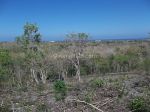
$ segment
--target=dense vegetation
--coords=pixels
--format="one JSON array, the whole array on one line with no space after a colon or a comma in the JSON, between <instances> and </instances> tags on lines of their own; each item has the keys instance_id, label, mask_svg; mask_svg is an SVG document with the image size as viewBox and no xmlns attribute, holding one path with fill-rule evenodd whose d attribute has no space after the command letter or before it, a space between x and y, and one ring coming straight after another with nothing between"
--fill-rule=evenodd
<instances>
[{"instance_id":1,"label":"dense vegetation","mask_svg":"<svg viewBox=\"0 0 150 112\"><path fill-rule=\"evenodd\" d=\"M98 111L98 109L92 107L97 101L97 108L111 112L127 112L131 111L140 112L150 112L149 102L150 96L150 51L149 53L150 46L149 41L135 41L127 42L129 41L107 42L88 42L89 35L85 33L77 33L67 34L65 42L56 42L54 43L42 42L41 34L39 33L37 25L28 23L24 27L23 35L16 38L16 42L12 43L1 43L0 46L0 101L0 111L4 112L16 110L20 112L24 111L31 112L37 111L38 112L48 112L52 111L57 112L66 111L70 112L71 111L75 112L84 110L87 112ZM83 104L92 104L92 106L83 106ZM47 100L42 99L47 96ZM136 88L140 89L137 92Z\"/></svg>"}]
</instances>

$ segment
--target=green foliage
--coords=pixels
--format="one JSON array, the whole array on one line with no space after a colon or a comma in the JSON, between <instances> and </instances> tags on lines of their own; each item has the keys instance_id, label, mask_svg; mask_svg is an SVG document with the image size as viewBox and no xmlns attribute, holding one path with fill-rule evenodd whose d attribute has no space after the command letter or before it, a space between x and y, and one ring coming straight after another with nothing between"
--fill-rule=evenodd
<instances>
[{"instance_id":1,"label":"green foliage","mask_svg":"<svg viewBox=\"0 0 150 112\"><path fill-rule=\"evenodd\" d=\"M2 65L6 66L10 64L10 56L9 51L4 49L0 49L0 61L1 65Z\"/></svg>"},{"instance_id":2,"label":"green foliage","mask_svg":"<svg viewBox=\"0 0 150 112\"><path fill-rule=\"evenodd\" d=\"M86 102L90 103L91 101L91 96L89 95L85 95L85 98L84 98Z\"/></svg>"},{"instance_id":3,"label":"green foliage","mask_svg":"<svg viewBox=\"0 0 150 112\"><path fill-rule=\"evenodd\" d=\"M39 32L38 34L38 26L36 24L26 23L26 25L24 27L24 38L28 41L35 42L39 43L41 40L41 36Z\"/></svg>"},{"instance_id":4,"label":"green foliage","mask_svg":"<svg viewBox=\"0 0 150 112\"><path fill-rule=\"evenodd\" d=\"M80 69L81 75L87 75L91 74L91 71L90 66L93 66L87 62L89 61L84 60L80 60Z\"/></svg>"},{"instance_id":5,"label":"green foliage","mask_svg":"<svg viewBox=\"0 0 150 112\"><path fill-rule=\"evenodd\" d=\"M144 98L138 97L134 99L130 102L129 107L132 111L137 112L148 112L146 107L145 100L143 99Z\"/></svg>"},{"instance_id":6,"label":"green foliage","mask_svg":"<svg viewBox=\"0 0 150 112\"><path fill-rule=\"evenodd\" d=\"M114 61L115 61L120 64L122 65L128 63L129 57L125 55L117 55L114 57Z\"/></svg>"},{"instance_id":7,"label":"green foliage","mask_svg":"<svg viewBox=\"0 0 150 112\"><path fill-rule=\"evenodd\" d=\"M80 66L80 69L81 75L88 75L88 69L89 71L88 67L84 67Z\"/></svg>"},{"instance_id":8,"label":"green foliage","mask_svg":"<svg viewBox=\"0 0 150 112\"><path fill-rule=\"evenodd\" d=\"M103 87L104 85L104 81L101 79L93 79L91 82L91 86L95 88L99 87Z\"/></svg>"},{"instance_id":9,"label":"green foliage","mask_svg":"<svg viewBox=\"0 0 150 112\"><path fill-rule=\"evenodd\" d=\"M60 100L64 99L66 95L67 91L67 87L64 81L59 80L54 83L54 88L53 86L55 94L55 98L57 101Z\"/></svg>"},{"instance_id":10,"label":"green foliage","mask_svg":"<svg viewBox=\"0 0 150 112\"><path fill-rule=\"evenodd\" d=\"M93 93L92 92L88 92L86 95L85 93L84 100L85 101L89 103L93 100L92 99Z\"/></svg>"},{"instance_id":11,"label":"green foliage","mask_svg":"<svg viewBox=\"0 0 150 112\"><path fill-rule=\"evenodd\" d=\"M123 53L119 53L115 55L111 55L107 57L104 57L106 58L100 56L100 55L95 56L93 59L94 71L97 73L102 73L104 74L110 72L125 72L136 69L138 67L139 63L139 62L135 60L138 60L139 56L138 58L138 54L136 54L137 51L133 53L129 51L128 52L124 51Z\"/></svg>"},{"instance_id":12,"label":"green foliage","mask_svg":"<svg viewBox=\"0 0 150 112\"><path fill-rule=\"evenodd\" d=\"M150 71L150 59L145 59L143 62L143 67L141 68L145 68L144 69L148 74Z\"/></svg>"},{"instance_id":13,"label":"green foliage","mask_svg":"<svg viewBox=\"0 0 150 112\"><path fill-rule=\"evenodd\" d=\"M131 70L135 70L133 69L137 68L138 64L138 62L137 60L136 62L137 58L135 55L131 54L117 54L119 55L115 55L114 58L113 62L114 66L114 67L118 65L119 65L119 71L126 71L129 70L127 71Z\"/></svg>"},{"instance_id":14,"label":"green foliage","mask_svg":"<svg viewBox=\"0 0 150 112\"><path fill-rule=\"evenodd\" d=\"M0 112L13 112L10 110L10 106L6 105L2 105L4 106L0 106Z\"/></svg>"},{"instance_id":15,"label":"green foliage","mask_svg":"<svg viewBox=\"0 0 150 112\"><path fill-rule=\"evenodd\" d=\"M99 73L104 73L104 74L110 71L110 69L109 60L106 58L102 58L104 57L96 56L98 57L94 58L95 68L96 66L96 71Z\"/></svg>"},{"instance_id":16,"label":"green foliage","mask_svg":"<svg viewBox=\"0 0 150 112\"><path fill-rule=\"evenodd\" d=\"M12 65L11 61L11 57L9 51L4 49L0 49L0 80L4 80L8 79L9 75L10 77L11 72L10 67L11 69L11 63Z\"/></svg>"},{"instance_id":17,"label":"green foliage","mask_svg":"<svg viewBox=\"0 0 150 112\"><path fill-rule=\"evenodd\" d=\"M89 35L85 33L70 33L72 34L68 34L67 36L69 40L76 42L82 42L86 41L89 37Z\"/></svg>"},{"instance_id":18,"label":"green foliage","mask_svg":"<svg viewBox=\"0 0 150 112\"><path fill-rule=\"evenodd\" d=\"M30 43L40 43L41 41L41 35L42 34L38 33L38 26L35 24L30 23L26 23L24 26L24 32L22 36L16 37L16 42L25 48L27 48Z\"/></svg>"},{"instance_id":19,"label":"green foliage","mask_svg":"<svg viewBox=\"0 0 150 112\"><path fill-rule=\"evenodd\" d=\"M90 59L86 60L84 60L80 59L80 74L83 75L87 75L91 74L91 67L92 65L88 63ZM68 77L75 76L76 74L76 69L73 65L69 64L68 63L67 68Z\"/></svg>"},{"instance_id":20,"label":"green foliage","mask_svg":"<svg viewBox=\"0 0 150 112\"><path fill-rule=\"evenodd\" d=\"M66 85L64 81L59 80L54 83L54 88L55 92L61 92L65 93L67 89Z\"/></svg>"}]
</instances>

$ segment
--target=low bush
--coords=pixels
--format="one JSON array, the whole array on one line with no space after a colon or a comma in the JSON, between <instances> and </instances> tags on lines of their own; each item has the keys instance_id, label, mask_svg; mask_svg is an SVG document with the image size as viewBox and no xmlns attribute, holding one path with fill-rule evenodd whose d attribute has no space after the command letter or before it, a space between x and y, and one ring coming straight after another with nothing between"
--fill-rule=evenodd
<instances>
[{"instance_id":1,"label":"low bush","mask_svg":"<svg viewBox=\"0 0 150 112\"><path fill-rule=\"evenodd\" d=\"M139 97L138 97L136 98L135 98L130 102L129 107L131 110L131 111L138 112L148 112L145 100L143 98Z\"/></svg>"},{"instance_id":2,"label":"low bush","mask_svg":"<svg viewBox=\"0 0 150 112\"><path fill-rule=\"evenodd\" d=\"M89 91L91 92L86 93L84 97L84 101L88 102L88 103L92 102L93 98L93 92Z\"/></svg>"},{"instance_id":3,"label":"low bush","mask_svg":"<svg viewBox=\"0 0 150 112\"><path fill-rule=\"evenodd\" d=\"M0 81L6 81L7 79L7 82L10 77L11 71L11 69L10 71L11 67L11 57L9 51L4 49L0 49Z\"/></svg>"},{"instance_id":4,"label":"low bush","mask_svg":"<svg viewBox=\"0 0 150 112\"><path fill-rule=\"evenodd\" d=\"M67 87L64 81L59 80L54 83L54 88L55 98L58 102L58 100L63 100L65 98L67 91Z\"/></svg>"},{"instance_id":5,"label":"low bush","mask_svg":"<svg viewBox=\"0 0 150 112\"><path fill-rule=\"evenodd\" d=\"M101 79L93 79L91 82L91 86L95 88L100 87L102 87L104 85L104 81Z\"/></svg>"},{"instance_id":6,"label":"low bush","mask_svg":"<svg viewBox=\"0 0 150 112\"><path fill-rule=\"evenodd\" d=\"M4 106L0 106L0 112L13 112L10 110L10 106L6 105L2 105Z\"/></svg>"}]
</instances>

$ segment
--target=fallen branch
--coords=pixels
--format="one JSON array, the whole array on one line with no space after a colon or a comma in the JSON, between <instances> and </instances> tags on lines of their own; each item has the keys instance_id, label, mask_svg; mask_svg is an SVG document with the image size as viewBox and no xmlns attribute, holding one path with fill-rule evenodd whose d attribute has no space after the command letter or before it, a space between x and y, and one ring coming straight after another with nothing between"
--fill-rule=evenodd
<instances>
[{"instance_id":1,"label":"fallen branch","mask_svg":"<svg viewBox=\"0 0 150 112\"><path fill-rule=\"evenodd\" d=\"M93 103L94 105L102 103L102 102L110 100L111 99L107 98L102 101L95 102Z\"/></svg>"},{"instance_id":2,"label":"fallen branch","mask_svg":"<svg viewBox=\"0 0 150 112\"><path fill-rule=\"evenodd\" d=\"M135 72L119 72L117 73L108 73L106 74L111 75L124 74L138 74Z\"/></svg>"},{"instance_id":3,"label":"fallen branch","mask_svg":"<svg viewBox=\"0 0 150 112\"><path fill-rule=\"evenodd\" d=\"M104 112L104 111L98 108L92 104L88 103L87 102L75 99L70 99L68 100L75 101L81 103L83 103L90 106L95 109L99 111L100 112Z\"/></svg>"},{"instance_id":4,"label":"fallen branch","mask_svg":"<svg viewBox=\"0 0 150 112\"><path fill-rule=\"evenodd\" d=\"M99 106L101 106L101 107L107 104L108 103L114 102L112 101L114 100L109 100L107 101Z\"/></svg>"}]
</instances>

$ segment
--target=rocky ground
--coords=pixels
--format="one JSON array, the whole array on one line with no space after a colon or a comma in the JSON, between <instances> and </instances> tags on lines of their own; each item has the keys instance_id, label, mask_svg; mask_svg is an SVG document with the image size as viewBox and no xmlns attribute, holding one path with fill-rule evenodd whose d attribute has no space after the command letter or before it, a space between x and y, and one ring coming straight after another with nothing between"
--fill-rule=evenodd
<instances>
[{"instance_id":1,"label":"rocky ground","mask_svg":"<svg viewBox=\"0 0 150 112\"><path fill-rule=\"evenodd\" d=\"M150 76L146 75L134 74L128 74L108 75L107 74L103 76L94 76L82 77L83 81L80 83L73 79L67 82L67 95L66 95L64 100L56 101L54 95L55 94L53 90L53 83L49 83L48 85L41 85L37 87L23 88L19 89L7 90L0 89L0 111L3 112L97 112L101 111L106 112L130 112L129 104L132 99L136 97L141 97L148 101L149 104L150 96ZM93 81L98 80L99 82L95 82Z\"/></svg>"}]
</instances>

